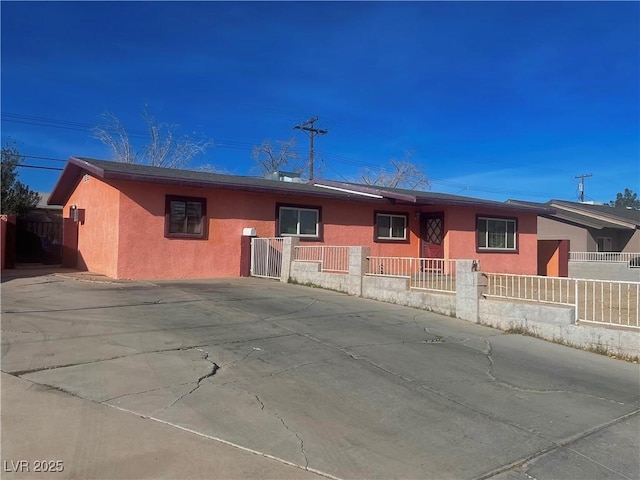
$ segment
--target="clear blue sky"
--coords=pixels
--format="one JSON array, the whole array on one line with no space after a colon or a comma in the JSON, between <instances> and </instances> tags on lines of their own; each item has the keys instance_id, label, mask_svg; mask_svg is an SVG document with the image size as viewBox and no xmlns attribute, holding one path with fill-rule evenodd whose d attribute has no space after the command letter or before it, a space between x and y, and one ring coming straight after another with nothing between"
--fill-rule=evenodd
<instances>
[{"instance_id":1,"label":"clear blue sky","mask_svg":"<svg viewBox=\"0 0 640 480\"><path fill-rule=\"evenodd\" d=\"M193 164L208 163L227 173L250 175L252 147L266 139L285 140L295 136L301 155L307 155L308 137L291 127L317 114L317 127L329 129L328 135L316 137L317 164L325 178L354 180L364 167L376 168L410 151L432 180L431 190L498 200L511 198L544 202L551 198L577 200L577 175L587 173L586 199L607 202L626 187L640 191L640 2L257 2L42 2L1 2L2 48L2 140L16 140L29 165L61 167L64 163L35 157L65 159L73 155L111 159L111 152L91 135L91 126L99 124L102 112L111 111L132 131L145 130L141 113L145 104L160 121L180 124L180 133L205 135L218 144ZM20 168L20 179L38 191L50 191L60 173L53 170Z\"/></svg>"}]
</instances>

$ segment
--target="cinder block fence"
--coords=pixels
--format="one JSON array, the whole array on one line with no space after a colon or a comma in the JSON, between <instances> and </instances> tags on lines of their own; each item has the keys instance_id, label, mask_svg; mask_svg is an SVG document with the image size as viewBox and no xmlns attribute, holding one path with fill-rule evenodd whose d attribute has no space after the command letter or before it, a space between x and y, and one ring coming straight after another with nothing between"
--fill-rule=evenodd
<instances>
[{"instance_id":1,"label":"cinder block fence","mask_svg":"<svg viewBox=\"0 0 640 480\"><path fill-rule=\"evenodd\" d=\"M576 322L576 306L532 299L516 299L490 294L488 282L491 275L482 272L478 261L473 259L450 260L371 257L369 247L355 246L301 246L297 238L286 237L283 242L281 281L319 287L371 299L422 309L449 316L506 330L527 331L552 341L560 341L579 347L605 349L615 355L640 356L640 328L613 328Z\"/></svg>"}]
</instances>

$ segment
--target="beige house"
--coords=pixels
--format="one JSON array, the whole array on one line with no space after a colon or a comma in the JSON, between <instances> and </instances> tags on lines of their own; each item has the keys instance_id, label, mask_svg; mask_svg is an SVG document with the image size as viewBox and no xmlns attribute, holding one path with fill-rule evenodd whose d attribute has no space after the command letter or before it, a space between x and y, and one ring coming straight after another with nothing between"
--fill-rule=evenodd
<instances>
[{"instance_id":1,"label":"beige house","mask_svg":"<svg viewBox=\"0 0 640 480\"><path fill-rule=\"evenodd\" d=\"M543 213L538 216L537 225L538 247L538 275L571 276L569 261L577 261L600 262L589 267L595 269L602 268L602 262L623 261L635 267L638 261L635 257L640 257L640 210L557 200L552 200L544 204L511 200L507 203L535 206L544 206L552 208L552 213ZM636 268L631 277L635 282L638 272ZM577 276L587 275L581 272ZM589 273L589 277L595 274Z\"/></svg>"},{"instance_id":2,"label":"beige house","mask_svg":"<svg viewBox=\"0 0 640 480\"><path fill-rule=\"evenodd\" d=\"M555 209L557 213L538 216L538 240L570 240L570 252L623 252L636 253L640 252L640 210L636 210L616 207L552 200L547 205Z\"/></svg>"}]
</instances>

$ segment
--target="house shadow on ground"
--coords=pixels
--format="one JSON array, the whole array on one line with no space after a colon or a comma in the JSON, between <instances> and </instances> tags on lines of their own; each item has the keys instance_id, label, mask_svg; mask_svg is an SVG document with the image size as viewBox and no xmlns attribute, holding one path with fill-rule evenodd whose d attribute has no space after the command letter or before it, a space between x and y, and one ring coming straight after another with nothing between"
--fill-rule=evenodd
<instances>
[{"instance_id":1,"label":"house shadow on ground","mask_svg":"<svg viewBox=\"0 0 640 480\"><path fill-rule=\"evenodd\" d=\"M50 275L59 273L74 274L79 273L79 269L64 268L60 265L27 264L26 264L17 264L15 268L2 270L0 274L0 283L4 283L12 280L26 278L30 278Z\"/></svg>"}]
</instances>

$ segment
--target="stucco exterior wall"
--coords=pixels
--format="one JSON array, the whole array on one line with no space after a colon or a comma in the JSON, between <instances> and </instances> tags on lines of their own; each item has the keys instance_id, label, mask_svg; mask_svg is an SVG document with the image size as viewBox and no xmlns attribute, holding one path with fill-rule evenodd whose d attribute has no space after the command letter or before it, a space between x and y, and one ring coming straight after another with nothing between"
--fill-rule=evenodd
<instances>
[{"instance_id":1,"label":"stucco exterior wall","mask_svg":"<svg viewBox=\"0 0 640 480\"><path fill-rule=\"evenodd\" d=\"M630 230L605 228L603 229L597 229L577 226L542 217L538 217L538 240L570 240L570 251L575 252L598 252L597 243L597 237L610 237L612 240L612 250L626 252L640 252L640 230L631 231Z\"/></svg>"},{"instance_id":2,"label":"stucco exterior wall","mask_svg":"<svg viewBox=\"0 0 640 480\"><path fill-rule=\"evenodd\" d=\"M70 207L75 204L80 211L84 221L78 223L78 268L106 275L113 278L118 278L118 243L120 192L112 186L94 177L86 176L80 182L63 208L63 216L66 218L70 217Z\"/></svg>"},{"instance_id":3,"label":"stucco exterior wall","mask_svg":"<svg viewBox=\"0 0 640 480\"><path fill-rule=\"evenodd\" d=\"M458 259L479 259L481 271L496 273L537 274L537 215L523 213L516 215L484 208L468 207L451 207L445 210L445 228L447 232L445 239L445 258ZM518 253L505 252L487 253L477 251L476 215L504 218L518 217Z\"/></svg>"},{"instance_id":4,"label":"stucco exterior wall","mask_svg":"<svg viewBox=\"0 0 640 480\"><path fill-rule=\"evenodd\" d=\"M122 192L119 238L119 251L118 270L119 278L197 278L238 276L240 272L240 246L243 227L255 227L259 236L273 236L268 233L270 223L261 205L256 205L250 212L246 200L237 194L231 198L223 192L204 189L150 184L144 185L123 181L114 183ZM165 195L201 197L206 199L207 219L207 237L203 239L165 238Z\"/></svg>"},{"instance_id":5,"label":"stucco exterior wall","mask_svg":"<svg viewBox=\"0 0 640 480\"><path fill-rule=\"evenodd\" d=\"M584 252L588 251L588 245L594 246L593 239L588 243L589 234L585 228L572 225L542 217L538 217L537 225L538 231L538 240L569 240L569 244L570 251L580 252Z\"/></svg>"},{"instance_id":6,"label":"stucco exterior wall","mask_svg":"<svg viewBox=\"0 0 640 480\"><path fill-rule=\"evenodd\" d=\"M344 201L326 200L320 204L323 206L324 244L329 245L345 245L370 247L370 254L374 256L419 256L419 244L420 224L415 215L415 208L407 206L383 205L377 206L365 203L355 202L346 205ZM387 212L401 214L407 214L408 222L408 233L409 243L401 242L374 242L374 211ZM311 245L315 243L302 240L300 245Z\"/></svg>"},{"instance_id":7,"label":"stucco exterior wall","mask_svg":"<svg viewBox=\"0 0 640 480\"><path fill-rule=\"evenodd\" d=\"M302 240L301 245L325 244L330 245L356 245L371 246L372 255L399 256L417 256L419 249L419 223L413 214L409 215L409 232L411 243L373 243L373 207L369 204L355 202L347 206L342 202L331 200L305 198L293 195L285 197L259 193L148 184L143 186L131 182L119 181L112 184L122 192L120 202L118 278L196 278L238 276L240 271L240 244L243 227L254 227L258 237L272 237L278 235L275 229L276 203L322 208L323 242ZM180 239L164 238L165 195L177 195L207 198L208 239ZM386 206L379 210L409 213L409 209L395 206Z\"/></svg>"},{"instance_id":8,"label":"stucco exterior wall","mask_svg":"<svg viewBox=\"0 0 640 480\"><path fill-rule=\"evenodd\" d=\"M5 258L6 242L6 238L7 222L8 218L5 214L0 217L0 249L1 247L0 256L0 268L3 269L5 268Z\"/></svg>"},{"instance_id":9,"label":"stucco exterior wall","mask_svg":"<svg viewBox=\"0 0 640 480\"><path fill-rule=\"evenodd\" d=\"M483 269L488 271L535 274L537 269L536 215L521 215L518 224L520 253L476 253L476 214L504 217L503 213L459 207L416 208L411 206L379 205L357 201L347 202L333 199L309 198L292 195L277 195L235 190L218 190L162 184L144 184L119 180L106 183L91 177L88 182L81 181L64 209L65 216L69 216L69 206L74 203L86 211L85 223L79 227L79 267L117 278L131 279L233 277L240 275L240 254L242 230L246 227L254 227L258 237L276 237L276 203L306 207L321 207L322 241L301 239L300 245L354 245L368 247L373 256L402 256L415 257L420 255L420 221L417 212L445 212L445 258L479 258ZM165 238L165 195L201 197L206 199L208 236L202 239ZM408 242L378 242L374 240L374 211L405 213L408 219Z\"/></svg>"},{"instance_id":10,"label":"stucco exterior wall","mask_svg":"<svg viewBox=\"0 0 640 480\"><path fill-rule=\"evenodd\" d=\"M640 229L636 229L631 238L626 245L622 250L623 252L638 253L640 252Z\"/></svg>"},{"instance_id":11,"label":"stucco exterior wall","mask_svg":"<svg viewBox=\"0 0 640 480\"><path fill-rule=\"evenodd\" d=\"M0 225L1 229L0 234L0 242L1 246L0 261L1 269L7 268L6 262L7 256L7 230L8 228L7 223L13 223L14 225L16 220L14 215L0 215Z\"/></svg>"}]
</instances>

